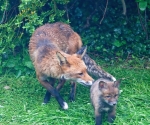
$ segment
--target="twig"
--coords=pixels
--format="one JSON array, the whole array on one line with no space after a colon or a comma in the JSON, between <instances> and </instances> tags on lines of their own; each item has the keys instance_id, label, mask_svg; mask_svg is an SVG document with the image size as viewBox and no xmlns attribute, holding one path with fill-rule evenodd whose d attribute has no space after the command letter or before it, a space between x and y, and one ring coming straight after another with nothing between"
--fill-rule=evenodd
<instances>
[{"instance_id":1,"label":"twig","mask_svg":"<svg viewBox=\"0 0 150 125\"><path fill-rule=\"evenodd\" d=\"M147 15L146 11L145 9L145 28L146 32L148 31L147 27L148 29L147 24L146 16L147 17L146 13ZM147 35L146 40L148 40L149 39L148 34L147 32Z\"/></svg>"},{"instance_id":2,"label":"twig","mask_svg":"<svg viewBox=\"0 0 150 125\"><path fill-rule=\"evenodd\" d=\"M85 28L89 27L90 23L89 22L92 17L97 10L96 8L87 18L86 23L84 26L84 28Z\"/></svg>"},{"instance_id":3,"label":"twig","mask_svg":"<svg viewBox=\"0 0 150 125\"><path fill-rule=\"evenodd\" d=\"M56 14L56 9L57 7L56 2L57 1L53 0L54 6L54 10Z\"/></svg>"},{"instance_id":4,"label":"twig","mask_svg":"<svg viewBox=\"0 0 150 125\"><path fill-rule=\"evenodd\" d=\"M126 5L124 0L121 0L123 9L123 15L126 15Z\"/></svg>"},{"instance_id":5,"label":"twig","mask_svg":"<svg viewBox=\"0 0 150 125\"><path fill-rule=\"evenodd\" d=\"M3 13L3 16L1 21L0 24L4 23L5 18L6 14L7 2L6 3L6 7Z\"/></svg>"},{"instance_id":6,"label":"twig","mask_svg":"<svg viewBox=\"0 0 150 125\"><path fill-rule=\"evenodd\" d=\"M103 20L106 13L107 8L108 4L108 0L107 0L106 5L102 19L100 20L100 24L101 24Z\"/></svg>"},{"instance_id":7,"label":"twig","mask_svg":"<svg viewBox=\"0 0 150 125\"><path fill-rule=\"evenodd\" d=\"M73 4L72 4L68 10L71 9L73 9L74 6L77 1L78 0L74 0Z\"/></svg>"},{"instance_id":8,"label":"twig","mask_svg":"<svg viewBox=\"0 0 150 125\"><path fill-rule=\"evenodd\" d=\"M144 26L142 21L141 14L139 9L138 2L137 5L138 11L140 22L144 31L146 35L146 40L148 40L148 35L146 27Z\"/></svg>"},{"instance_id":9,"label":"twig","mask_svg":"<svg viewBox=\"0 0 150 125\"><path fill-rule=\"evenodd\" d=\"M4 23L5 15L6 15L6 11L4 11L2 19L0 23L0 24Z\"/></svg>"},{"instance_id":10,"label":"twig","mask_svg":"<svg viewBox=\"0 0 150 125\"><path fill-rule=\"evenodd\" d=\"M67 5L66 3L65 7L67 19L69 20L69 17Z\"/></svg>"}]
</instances>

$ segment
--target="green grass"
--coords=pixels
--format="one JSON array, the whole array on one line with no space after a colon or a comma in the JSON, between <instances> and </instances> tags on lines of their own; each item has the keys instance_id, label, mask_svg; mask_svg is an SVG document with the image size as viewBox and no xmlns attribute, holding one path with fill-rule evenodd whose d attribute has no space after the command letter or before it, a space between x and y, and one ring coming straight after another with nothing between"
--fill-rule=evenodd
<instances>
[{"instance_id":1,"label":"green grass","mask_svg":"<svg viewBox=\"0 0 150 125\"><path fill-rule=\"evenodd\" d=\"M68 110L62 110L54 98L51 98L50 102L46 105L42 105L43 98L45 93L45 89L40 85L34 76L23 76L16 78L13 74L12 76L8 75L0 76L0 125L53 125L94 125L94 117L93 108L90 103L89 88L83 86L78 84L77 89L76 102L69 102L68 98L70 89L69 83L66 83L64 87L60 92L64 99L68 102L69 108ZM150 125L150 70L142 69L129 69L121 68L121 66L111 66L104 69L114 75L117 79L124 78L121 83L120 89L123 90L119 98L119 101L117 107L117 117L114 123L116 125ZM11 89L5 89L4 86L9 86ZM103 124L106 125L106 122Z\"/></svg>"}]
</instances>

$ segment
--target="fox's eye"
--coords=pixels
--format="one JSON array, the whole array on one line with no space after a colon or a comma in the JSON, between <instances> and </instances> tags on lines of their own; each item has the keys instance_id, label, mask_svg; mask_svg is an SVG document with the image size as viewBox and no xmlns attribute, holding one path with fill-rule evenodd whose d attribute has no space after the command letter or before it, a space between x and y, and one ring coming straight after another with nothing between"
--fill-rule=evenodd
<instances>
[{"instance_id":1,"label":"fox's eye","mask_svg":"<svg viewBox=\"0 0 150 125\"><path fill-rule=\"evenodd\" d=\"M117 94L114 96L117 97L119 95Z\"/></svg>"},{"instance_id":2,"label":"fox's eye","mask_svg":"<svg viewBox=\"0 0 150 125\"><path fill-rule=\"evenodd\" d=\"M78 73L78 75L83 75L83 73Z\"/></svg>"}]
</instances>

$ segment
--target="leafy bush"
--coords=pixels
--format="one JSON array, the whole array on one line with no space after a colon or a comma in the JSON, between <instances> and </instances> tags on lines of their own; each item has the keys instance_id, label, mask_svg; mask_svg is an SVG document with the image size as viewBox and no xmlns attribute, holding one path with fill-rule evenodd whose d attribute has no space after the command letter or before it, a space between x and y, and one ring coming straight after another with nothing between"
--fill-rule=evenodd
<instances>
[{"instance_id":1,"label":"leafy bush","mask_svg":"<svg viewBox=\"0 0 150 125\"><path fill-rule=\"evenodd\" d=\"M2 55L1 59L0 57L0 62L2 66L0 70L0 74L1 73L7 69L12 69L17 73L24 69L19 66L26 68L26 64L30 67L27 62L31 61L28 57L26 61L24 57L28 55L27 54L28 45L29 39L31 35L37 27L44 24L45 23L49 22L62 21L67 23L67 20L63 17L65 12L62 8L70 1L68 0L53 0L49 2L48 0L24 0L18 1L20 0L13 1L9 0L7 1L1 1L1 12L4 12L2 13L1 13L0 17L2 17L0 28L1 32L0 33L0 55ZM18 65L17 66L17 61L22 63Z\"/></svg>"},{"instance_id":2,"label":"leafy bush","mask_svg":"<svg viewBox=\"0 0 150 125\"><path fill-rule=\"evenodd\" d=\"M107 1L98 1L94 2L91 0L87 0L89 1L77 1L74 6L74 7L70 12L70 18L71 24L76 26L74 29L79 32L79 33L82 37L84 44L87 44L89 47L89 51L93 53L99 54L107 60L113 59L117 57L120 58L126 58L130 55L133 55L138 57L149 56L150 52L150 44L149 46L150 40L146 38L146 34L143 30L142 24L141 24L140 20L140 16L145 14L143 12L139 13L142 15L139 15L136 2L132 1L126 0L127 13L126 15L122 15L122 8L121 1L116 0L114 1L109 1L105 15L103 15L104 13L105 6ZM149 11L147 11L147 14L145 18L148 18ZM102 24L100 22L102 19ZM103 20L103 16L105 16ZM147 33L149 33L148 30ZM142 21L143 22L144 18Z\"/></svg>"},{"instance_id":3,"label":"leafy bush","mask_svg":"<svg viewBox=\"0 0 150 125\"><path fill-rule=\"evenodd\" d=\"M122 15L122 7L121 0L108 1L100 0L95 1L91 0L50 0L52 1L44 0L17 0L13 1L9 0L2 0L0 3L1 7L0 8L0 31L0 56L0 74L4 73L8 69L11 71L15 72L18 76L24 73L31 73L33 68L29 58L28 51L28 43L31 36L35 29L41 25L48 23L60 21L68 23L72 26L74 30L80 34L83 41L84 45L88 45L88 53L96 54L108 61L118 58L120 60L128 58L129 56L136 57L149 57L150 53L150 43L149 36L150 30L147 28L150 24L149 20L150 11L149 13L150 4L148 0L138 0L134 1L126 0L127 15ZM19 61L19 65L18 65L17 61Z\"/></svg>"}]
</instances>

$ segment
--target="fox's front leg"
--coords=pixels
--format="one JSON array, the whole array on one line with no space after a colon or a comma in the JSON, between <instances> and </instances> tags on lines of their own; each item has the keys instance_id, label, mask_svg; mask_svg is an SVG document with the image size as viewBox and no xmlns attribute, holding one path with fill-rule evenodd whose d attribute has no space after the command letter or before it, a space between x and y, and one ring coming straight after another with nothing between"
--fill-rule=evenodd
<instances>
[{"instance_id":1,"label":"fox's front leg","mask_svg":"<svg viewBox=\"0 0 150 125\"><path fill-rule=\"evenodd\" d=\"M52 81L54 80L52 79L51 78L49 82L48 83L45 79L44 81L42 77L38 77L39 82L46 88L48 92L47 91L48 96L50 94L55 97L60 106L64 109L68 109L68 105L63 99L60 95L57 89L56 89L50 84L51 79Z\"/></svg>"},{"instance_id":2,"label":"fox's front leg","mask_svg":"<svg viewBox=\"0 0 150 125\"><path fill-rule=\"evenodd\" d=\"M108 113L108 121L109 123L113 123L116 117L116 107L112 107L114 108L109 112Z\"/></svg>"},{"instance_id":3,"label":"fox's front leg","mask_svg":"<svg viewBox=\"0 0 150 125\"><path fill-rule=\"evenodd\" d=\"M71 88L69 96L69 100L71 101L75 101L76 87L76 83L72 81L69 83L71 84ZM57 87L56 88L59 92L60 90L64 85L64 83L67 81L65 80L59 80L59 83Z\"/></svg>"},{"instance_id":4,"label":"fox's front leg","mask_svg":"<svg viewBox=\"0 0 150 125\"><path fill-rule=\"evenodd\" d=\"M71 88L69 98L70 101L75 101L76 88L76 83L72 81L69 83L71 84Z\"/></svg>"},{"instance_id":5,"label":"fox's front leg","mask_svg":"<svg viewBox=\"0 0 150 125\"><path fill-rule=\"evenodd\" d=\"M67 81L64 79L60 79L56 88L59 92L64 85L64 83Z\"/></svg>"}]
</instances>

